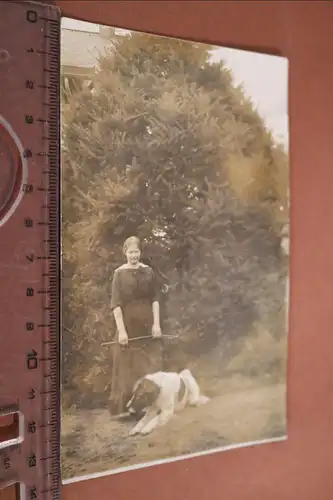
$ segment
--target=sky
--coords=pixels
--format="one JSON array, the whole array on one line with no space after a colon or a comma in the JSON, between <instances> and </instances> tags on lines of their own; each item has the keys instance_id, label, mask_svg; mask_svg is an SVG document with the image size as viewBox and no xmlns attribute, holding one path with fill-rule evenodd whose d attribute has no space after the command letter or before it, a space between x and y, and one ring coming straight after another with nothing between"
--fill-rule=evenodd
<instances>
[{"instance_id":1,"label":"sky","mask_svg":"<svg viewBox=\"0 0 333 500\"><path fill-rule=\"evenodd\" d=\"M282 57L263 54L222 47L217 47L213 54L213 60L223 60L232 71L236 85L242 84L246 95L251 98L254 105L277 141L281 142L287 150L289 146L288 121L288 60ZM62 24L63 28L86 31L98 32L100 28L96 24L70 19L63 19Z\"/></svg>"}]
</instances>

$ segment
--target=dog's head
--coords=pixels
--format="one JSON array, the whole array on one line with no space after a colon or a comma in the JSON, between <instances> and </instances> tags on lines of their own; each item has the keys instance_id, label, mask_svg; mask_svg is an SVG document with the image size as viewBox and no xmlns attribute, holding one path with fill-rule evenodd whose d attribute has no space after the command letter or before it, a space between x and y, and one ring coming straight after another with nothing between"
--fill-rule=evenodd
<instances>
[{"instance_id":1,"label":"dog's head","mask_svg":"<svg viewBox=\"0 0 333 500\"><path fill-rule=\"evenodd\" d=\"M156 383L149 379L144 377L135 384L133 390L133 394L131 400L126 404L127 409L130 413L141 414L148 408L154 404L158 397L160 392L160 387Z\"/></svg>"}]
</instances>

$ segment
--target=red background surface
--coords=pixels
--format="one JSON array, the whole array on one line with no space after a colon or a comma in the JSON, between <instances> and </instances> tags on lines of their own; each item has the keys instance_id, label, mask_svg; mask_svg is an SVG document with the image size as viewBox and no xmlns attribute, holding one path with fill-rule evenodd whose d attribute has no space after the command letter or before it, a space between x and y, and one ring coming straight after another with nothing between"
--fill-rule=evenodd
<instances>
[{"instance_id":1,"label":"red background surface","mask_svg":"<svg viewBox=\"0 0 333 500\"><path fill-rule=\"evenodd\" d=\"M333 182L333 96L333 29L333 4L329 2L251 2L132 1L120 2L57 2L65 16L155 33L283 55L290 60L290 95L291 191L292 202L291 221L291 304L288 376L288 438L286 442L241 449L67 485L63 489L63 500L143 498L147 500L192 499L260 500L332 500L333 496L333 348L332 341L333 307L333 232L332 228L333 208L332 192Z\"/></svg>"},{"instance_id":2,"label":"red background surface","mask_svg":"<svg viewBox=\"0 0 333 500\"><path fill-rule=\"evenodd\" d=\"M240 48L282 55L289 59L290 80L289 84L291 164L291 303L288 375L288 438L286 442L245 448L66 485L62 492L62 500L123 500L143 498L147 500L191 499L210 500L333 500L333 341L332 336L333 312L333 232L332 228L333 206L331 199L333 180L333 143L332 139L333 121L333 29L333 2L273 1L248 1L200 1L146 1L101 2L61 1L56 2L65 16L132 29Z\"/></svg>"}]
</instances>

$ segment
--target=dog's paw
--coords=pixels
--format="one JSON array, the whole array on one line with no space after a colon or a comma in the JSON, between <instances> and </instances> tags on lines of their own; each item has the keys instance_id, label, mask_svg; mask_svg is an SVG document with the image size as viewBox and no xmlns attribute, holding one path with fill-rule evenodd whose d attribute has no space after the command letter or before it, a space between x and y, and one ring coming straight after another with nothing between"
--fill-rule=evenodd
<instances>
[{"instance_id":1,"label":"dog's paw","mask_svg":"<svg viewBox=\"0 0 333 500\"><path fill-rule=\"evenodd\" d=\"M195 400L189 402L189 406L196 407L198 407L204 405L210 401L210 398L209 398L205 396L199 396L199 398Z\"/></svg>"},{"instance_id":2,"label":"dog's paw","mask_svg":"<svg viewBox=\"0 0 333 500\"><path fill-rule=\"evenodd\" d=\"M147 435L151 433L151 429L147 429L145 428L141 430L140 433L142 435Z\"/></svg>"},{"instance_id":3,"label":"dog's paw","mask_svg":"<svg viewBox=\"0 0 333 500\"><path fill-rule=\"evenodd\" d=\"M132 428L128 435L128 436L132 437L130 436L134 436L140 433L140 431L134 427L135 428Z\"/></svg>"},{"instance_id":4,"label":"dog's paw","mask_svg":"<svg viewBox=\"0 0 333 500\"><path fill-rule=\"evenodd\" d=\"M201 394L198 400L198 404L201 405L203 405L209 402L210 400L210 398L206 396L202 395Z\"/></svg>"}]
</instances>

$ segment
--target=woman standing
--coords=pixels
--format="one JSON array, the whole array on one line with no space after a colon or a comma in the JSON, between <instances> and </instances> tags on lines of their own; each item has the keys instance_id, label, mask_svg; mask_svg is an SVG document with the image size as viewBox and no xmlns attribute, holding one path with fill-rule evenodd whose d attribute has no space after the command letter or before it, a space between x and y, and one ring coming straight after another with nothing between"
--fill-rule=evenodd
<instances>
[{"instance_id":1,"label":"woman standing","mask_svg":"<svg viewBox=\"0 0 333 500\"><path fill-rule=\"evenodd\" d=\"M109 408L112 413L118 413L124 411L126 403L130 398L135 381L143 375L162 369L162 347L160 343L152 340L161 337L159 291L154 271L151 267L144 264L140 261L141 253L140 240L134 236L127 239L122 247L127 262L115 270L112 283L111 306L116 324L118 345L114 347L110 400ZM139 340L130 340L140 337L145 337L149 336L153 337Z\"/></svg>"}]
</instances>

